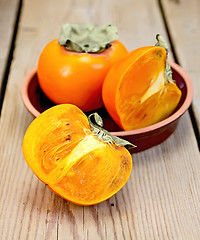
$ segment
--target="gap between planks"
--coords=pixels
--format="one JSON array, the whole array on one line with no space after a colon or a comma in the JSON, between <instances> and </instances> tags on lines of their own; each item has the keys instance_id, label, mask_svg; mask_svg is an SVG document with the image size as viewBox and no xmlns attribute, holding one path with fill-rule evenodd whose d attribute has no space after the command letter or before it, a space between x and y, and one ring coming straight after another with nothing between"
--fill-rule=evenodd
<instances>
[{"instance_id":1,"label":"gap between planks","mask_svg":"<svg viewBox=\"0 0 200 240\"><path fill-rule=\"evenodd\" d=\"M158 0L158 4L162 17L164 25L167 35L171 48L171 51L175 62L179 65L181 65L173 43L169 29L169 28L163 5L161 0ZM199 133L197 122L195 116L194 110L192 104L191 105L188 110L189 110L189 114L190 118L193 128L197 143L199 151L200 151L200 131Z\"/></svg>"},{"instance_id":2,"label":"gap between planks","mask_svg":"<svg viewBox=\"0 0 200 240\"><path fill-rule=\"evenodd\" d=\"M0 89L1 90L0 95L0 114L1 116L1 112L3 104L4 97L6 89L8 78L12 61L13 59L13 55L15 47L15 43L18 29L19 21L21 13L22 5L22 1L24 0L19 0L18 5L18 10L16 11L15 24L13 30L13 32L11 40L10 50L8 55L7 64L6 62L4 73L2 79L2 85Z\"/></svg>"}]
</instances>

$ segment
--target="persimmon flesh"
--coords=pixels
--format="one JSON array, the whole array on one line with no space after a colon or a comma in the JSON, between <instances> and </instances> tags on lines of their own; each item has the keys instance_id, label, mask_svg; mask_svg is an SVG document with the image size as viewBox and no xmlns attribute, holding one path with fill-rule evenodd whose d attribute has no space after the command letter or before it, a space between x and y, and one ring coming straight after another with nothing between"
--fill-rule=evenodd
<instances>
[{"instance_id":1,"label":"persimmon flesh","mask_svg":"<svg viewBox=\"0 0 200 240\"><path fill-rule=\"evenodd\" d=\"M121 189L127 181L130 175L132 167L132 159L131 155L127 149L114 143L109 143L105 142L100 138L93 134L86 115L76 106L69 104L61 104L47 110L37 117L29 126L24 137L23 144L23 151L24 157L28 165L40 180L47 184L50 189L65 199L79 205L92 205L103 201L111 197Z\"/></svg>"},{"instance_id":2,"label":"persimmon flesh","mask_svg":"<svg viewBox=\"0 0 200 240\"><path fill-rule=\"evenodd\" d=\"M102 92L104 104L107 110L115 122L124 130L130 130L143 128L156 123L168 117L175 109L181 97L181 92L175 83L167 80L165 70L166 70L167 52L163 47L153 46L139 48L131 52L115 64L111 68L105 79Z\"/></svg>"}]
</instances>

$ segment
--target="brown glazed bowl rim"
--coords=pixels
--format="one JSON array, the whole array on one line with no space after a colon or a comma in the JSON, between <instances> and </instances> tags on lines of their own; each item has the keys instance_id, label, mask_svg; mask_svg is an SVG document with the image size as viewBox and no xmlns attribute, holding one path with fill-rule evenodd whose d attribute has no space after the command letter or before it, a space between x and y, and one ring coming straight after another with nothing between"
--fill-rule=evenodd
<instances>
[{"instance_id":1,"label":"brown glazed bowl rim","mask_svg":"<svg viewBox=\"0 0 200 240\"><path fill-rule=\"evenodd\" d=\"M41 114L33 105L30 100L28 93L28 88L31 81L34 75L37 74L37 66L36 66L29 70L29 71L26 75L23 81L22 80L21 91L21 96L24 104L28 111L35 117L39 116Z\"/></svg>"},{"instance_id":2,"label":"brown glazed bowl rim","mask_svg":"<svg viewBox=\"0 0 200 240\"><path fill-rule=\"evenodd\" d=\"M111 134L123 137L136 135L150 132L158 129L168 125L169 124L175 121L183 115L189 107L192 101L193 95L193 85L191 80L188 74L177 64L171 61L169 61L170 66L183 78L186 88L187 92L184 101L178 110L176 111L170 116L164 120L150 126L143 128L134 130L126 131L120 130L122 131L117 131L111 132ZM40 113L32 104L29 98L28 93L28 89L30 82L33 77L37 72L37 66L34 66L28 73L25 77L22 83L21 88L21 93L22 99L26 108L32 115L36 117L40 115Z\"/></svg>"}]
</instances>

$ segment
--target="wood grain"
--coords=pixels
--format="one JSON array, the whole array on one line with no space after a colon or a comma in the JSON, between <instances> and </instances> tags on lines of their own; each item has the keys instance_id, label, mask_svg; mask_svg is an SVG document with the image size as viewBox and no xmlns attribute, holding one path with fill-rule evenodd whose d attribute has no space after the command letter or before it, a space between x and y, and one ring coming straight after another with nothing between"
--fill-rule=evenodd
<instances>
[{"instance_id":1,"label":"wood grain","mask_svg":"<svg viewBox=\"0 0 200 240\"><path fill-rule=\"evenodd\" d=\"M118 26L120 38L130 50L140 46L154 44L155 33L159 32L166 37L163 23L157 3L153 0L119 1L114 0L106 1L101 0L92 1L86 0L80 1L24 0L14 55L8 81L2 112L0 135L1 142L0 155L0 235L2 240L29 239L43 240L100 239L136 239L140 240L149 239L165 240L180 239L186 240L190 239L198 240L200 235L200 194L198 190L200 186L200 158L193 130L188 113L183 116L175 133L162 144L146 151L133 155L134 167L130 179L121 191L107 201L91 207L83 207L74 205L62 199L47 189L43 183L39 181L26 164L22 154L21 146L24 134L33 117L27 111L23 105L20 95L20 85L26 73L37 63L40 52L47 43L58 35L61 24L65 22L102 24L110 22Z\"/></svg>"},{"instance_id":2,"label":"wood grain","mask_svg":"<svg viewBox=\"0 0 200 240\"><path fill-rule=\"evenodd\" d=\"M172 1L162 1L162 3L167 20L168 25L176 53L179 61L181 65L187 72L190 76L193 82L194 86L194 93L193 104L192 104L196 118L198 128L200 133L200 96L199 92L200 86L200 63L199 59L200 53L200 47L199 43L200 35L200 27L199 29L200 21L200 16L199 12L200 6L200 1L198 0L186 1L188 0Z\"/></svg>"},{"instance_id":3,"label":"wood grain","mask_svg":"<svg viewBox=\"0 0 200 240\"><path fill-rule=\"evenodd\" d=\"M3 80L6 69L10 51L12 39L14 31L15 24L17 12L18 10L19 0L1 0L0 3L0 31L1 35L0 40L0 95L1 93L0 98L2 97L2 88Z\"/></svg>"}]
</instances>

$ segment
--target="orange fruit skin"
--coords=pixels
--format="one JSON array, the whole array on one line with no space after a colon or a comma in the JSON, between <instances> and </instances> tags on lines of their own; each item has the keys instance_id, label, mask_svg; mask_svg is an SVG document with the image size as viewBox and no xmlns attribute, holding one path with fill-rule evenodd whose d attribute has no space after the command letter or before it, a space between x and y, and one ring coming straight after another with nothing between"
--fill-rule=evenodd
<instances>
[{"instance_id":1,"label":"orange fruit skin","mask_svg":"<svg viewBox=\"0 0 200 240\"><path fill-rule=\"evenodd\" d=\"M68 104L59 104L47 110L37 117L29 126L24 136L22 148L24 157L28 165L39 179L44 183L54 192L58 195L67 200L78 205L93 205L106 200L118 192L125 184L128 180L132 169L132 159L131 155L127 149L118 145L104 142L92 133L87 117L80 109L74 105Z\"/></svg>"},{"instance_id":2,"label":"orange fruit skin","mask_svg":"<svg viewBox=\"0 0 200 240\"><path fill-rule=\"evenodd\" d=\"M130 130L142 128L156 123L168 117L175 109L181 97L181 91L176 85L167 81L165 74L165 68L167 56L166 52L163 47L148 46L146 47L142 47L132 51L111 67L103 83L102 94L104 104L108 112L115 122L124 130ZM153 90L155 83L159 78L161 82L157 90Z\"/></svg>"},{"instance_id":3,"label":"orange fruit skin","mask_svg":"<svg viewBox=\"0 0 200 240\"><path fill-rule=\"evenodd\" d=\"M97 109L103 106L102 95L102 86L105 76L112 65L119 59L127 53L127 50L121 42L117 40L112 42L112 46L100 53L79 53L67 50L64 46L59 45L58 41L56 38L46 46L39 57L37 73L39 85L47 97L56 104L69 103L75 105L85 112Z\"/></svg>"}]
</instances>

